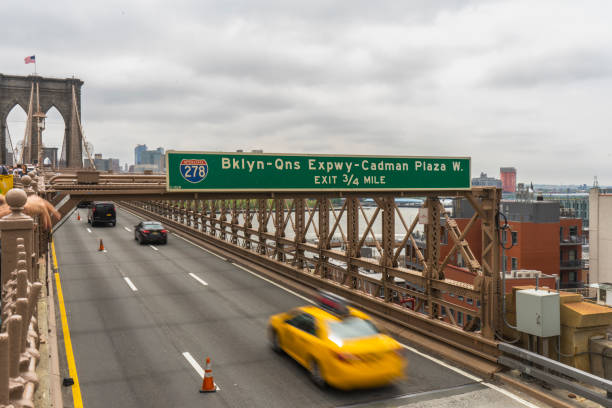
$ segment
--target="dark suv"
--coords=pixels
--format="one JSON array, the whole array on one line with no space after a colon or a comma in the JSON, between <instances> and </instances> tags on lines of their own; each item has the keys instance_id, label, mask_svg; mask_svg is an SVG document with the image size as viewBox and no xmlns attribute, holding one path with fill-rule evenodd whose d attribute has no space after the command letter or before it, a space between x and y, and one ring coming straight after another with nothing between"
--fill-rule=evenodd
<instances>
[{"instance_id":1,"label":"dark suv","mask_svg":"<svg viewBox=\"0 0 612 408\"><path fill-rule=\"evenodd\" d=\"M92 227L99 223L109 224L114 227L116 224L116 212L114 203L110 202L93 202L89 208L88 213L88 221L92 226Z\"/></svg>"}]
</instances>

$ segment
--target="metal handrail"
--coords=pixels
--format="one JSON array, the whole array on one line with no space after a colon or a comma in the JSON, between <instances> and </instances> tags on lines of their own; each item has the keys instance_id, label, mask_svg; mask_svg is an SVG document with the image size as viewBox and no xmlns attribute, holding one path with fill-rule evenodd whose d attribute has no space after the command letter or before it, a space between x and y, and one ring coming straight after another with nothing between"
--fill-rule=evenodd
<instances>
[{"instance_id":1,"label":"metal handrail","mask_svg":"<svg viewBox=\"0 0 612 408\"><path fill-rule=\"evenodd\" d=\"M606 379L529 351L506 343L499 343L498 347L503 353L511 355L516 358L514 358L503 355L498 356L498 363L511 368L515 369L551 384L568 390L605 406L612 406L612 381ZM580 381L578 382L600 388L606 392L606 394L601 394L574 381ZM573 382L563 377L569 377ZM535 365L540 366L540 368L533 366Z\"/></svg>"},{"instance_id":2,"label":"metal handrail","mask_svg":"<svg viewBox=\"0 0 612 408\"><path fill-rule=\"evenodd\" d=\"M563 267L580 267L584 265L584 264L583 260L579 259L575 259L577 260L564 260L560 261L560 266Z\"/></svg>"}]
</instances>

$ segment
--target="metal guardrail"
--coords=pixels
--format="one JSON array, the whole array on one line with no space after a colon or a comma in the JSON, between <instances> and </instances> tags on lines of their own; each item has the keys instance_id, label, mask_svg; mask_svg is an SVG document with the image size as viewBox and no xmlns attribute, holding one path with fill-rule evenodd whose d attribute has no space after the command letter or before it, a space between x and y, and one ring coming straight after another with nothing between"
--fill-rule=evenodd
<instances>
[{"instance_id":1,"label":"metal guardrail","mask_svg":"<svg viewBox=\"0 0 612 408\"><path fill-rule=\"evenodd\" d=\"M498 357L498 363L507 367L519 370L523 373L541 380L551 385L562 388L607 407L612 407L612 381L602 378L540 355L512 345L504 343L499 343L499 350L506 354L513 356L511 357L503 354ZM604 393L588 388L583 383L601 389Z\"/></svg>"},{"instance_id":2,"label":"metal guardrail","mask_svg":"<svg viewBox=\"0 0 612 408\"><path fill-rule=\"evenodd\" d=\"M584 261L580 259L576 260L564 260L560 261L560 266L562 269L565 268L580 268L584 266Z\"/></svg>"}]
</instances>

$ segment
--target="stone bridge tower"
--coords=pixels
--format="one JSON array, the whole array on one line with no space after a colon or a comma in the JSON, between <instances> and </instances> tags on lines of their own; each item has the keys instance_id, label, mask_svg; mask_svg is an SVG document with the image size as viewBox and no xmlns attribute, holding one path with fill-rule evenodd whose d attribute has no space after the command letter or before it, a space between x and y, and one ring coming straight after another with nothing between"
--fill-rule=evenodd
<instances>
[{"instance_id":1,"label":"stone bridge tower","mask_svg":"<svg viewBox=\"0 0 612 408\"><path fill-rule=\"evenodd\" d=\"M58 79L31 75L26 77L0 74L0 161L5 164L7 160L7 116L16 104L21 106L26 113L28 112L33 86L37 93L34 97L34 107L32 112L36 112L36 105L42 113L46 113L51 107L55 107L63 117L65 125L65 130L62 155L65 156L65 166L72 168L83 168L82 151L82 136L79 120L81 112L81 88L84 82L76 78ZM38 160L37 154L39 149L37 137L32 137L30 145L24 151L29 152L28 157L24 157L24 162L33 163ZM32 135L37 135L36 121L30 121ZM18 134L17 141L22 138Z\"/></svg>"}]
</instances>

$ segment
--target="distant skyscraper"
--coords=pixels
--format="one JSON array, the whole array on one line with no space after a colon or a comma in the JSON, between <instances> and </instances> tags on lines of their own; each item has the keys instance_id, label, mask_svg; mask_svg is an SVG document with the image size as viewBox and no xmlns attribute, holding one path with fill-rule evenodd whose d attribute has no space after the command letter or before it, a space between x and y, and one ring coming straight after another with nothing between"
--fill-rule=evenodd
<instances>
[{"instance_id":1,"label":"distant skyscraper","mask_svg":"<svg viewBox=\"0 0 612 408\"><path fill-rule=\"evenodd\" d=\"M159 171L163 170L165 162L164 161L164 155L160 151L161 147L160 149L143 151L141 155L141 161L138 165L150 165L154 166L155 171Z\"/></svg>"},{"instance_id":2,"label":"distant skyscraper","mask_svg":"<svg viewBox=\"0 0 612 408\"><path fill-rule=\"evenodd\" d=\"M516 193L516 168L512 167L500 167L500 176L502 183L502 192L511 193Z\"/></svg>"},{"instance_id":3,"label":"distant skyscraper","mask_svg":"<svg viewBox=\"0 0 612 408\"><path fill-rule=\"evenodd\" d=\"M135 156L135 164L142 164L142 153L148 150L146 144L140 144L136 146L134 150Z\"/></svg>"},{"instance_id":4,"label":"distant skyscraper","mask_svg":"<svg viewBox=\"0 0 612 408\"><path fill-rule=\"evenodd\" d=\"M502 188L502 181L498 179L496 179L492 177L487 177L487 174L483 172L482 171L479 178L472 178L472 186L493 186L498 188Z\"/></svg>"}]
</instances>

